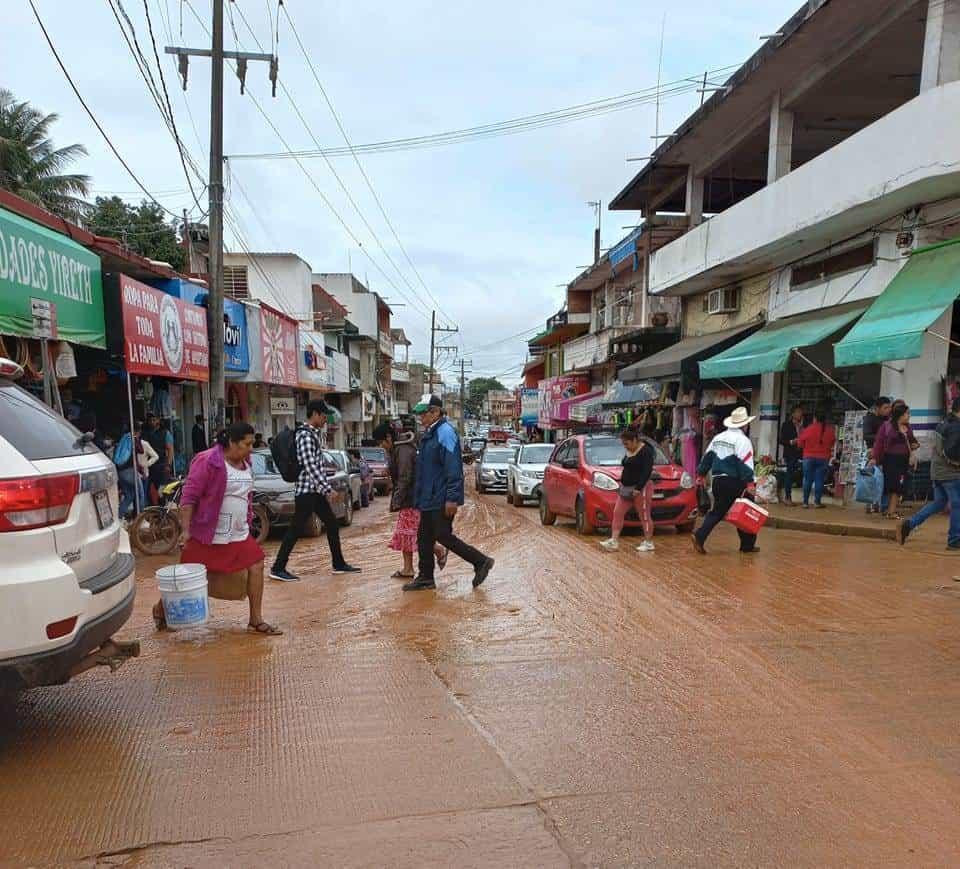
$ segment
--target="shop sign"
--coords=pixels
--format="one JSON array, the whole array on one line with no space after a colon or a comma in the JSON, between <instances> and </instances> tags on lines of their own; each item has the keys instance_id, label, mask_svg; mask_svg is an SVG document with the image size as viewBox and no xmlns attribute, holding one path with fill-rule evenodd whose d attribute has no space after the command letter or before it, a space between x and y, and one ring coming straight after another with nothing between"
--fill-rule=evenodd
<instances>
[{"instance_id":1,"label":"shop sign","mask_svg":"<svg viewBox=\"0 0 960 869\"><path fill-rule=\"evenodd\" d=\"M120 275L119 279L124 338L124 354L127 372L135 374L150 375L198 381L209 381L209 350L206 311L124 275Z\"/></svg>"},{"instance_id":2,"label":"shop sign","mask_svg":"<svg viewBox=\"0 0 960 869\"><path fill-rule=\"evenodd\" d=\"M301 329L300 334L301 353L300 358L300 383L303 388L323 390L333 389L333 372L331 360L326 356L322 334Z\"/></svg>"},{"instance_id":3,"label":"shop sign","mask_svg":"<svg viewBox=\"0 0 960 869\"><path fill-rule=\"evenodd\" d=\"M226 371L237 372L247 372L250 367L250 355L245 305L233 299L224 298L223 305L224 367ZM196 284L178 279L174 279L157 284L165 290L178 296L184 301L207 309L209 293L207 288Z\"/></svg>"},{"instance_id":4,"label":"shop sign","mask_svg":"<svg viewBox=\"0 0 960 869\"><path fill-rule=\"evenodd\" d=\"M295 415L296 409L296 399L292 396L270 396L270 407L271 415Z\"/></svg>"},{"instance_id":5,"label":"shop sign","mask_svg":"<svg viewBox=\"0 0 960 869\"><path fill-rule=\"evenodd\" d=\"M106 347L101 266L97 256L68 237L0 208L0 333L39 338L57 339L102 348Z\"/></svg>"},{"instance_id":6,"label":"shop sign","mask_svg":"<svg viewBox=\"0 0 960 869\"><path fill-rule=\"evenodd\" d=\"M538 389L530 388L525 388L521 390L520 402L521 406L520 412L521 424L524 426L536 426L538 422L538 403L539 393Z\"/></svg>"},{"instance_id":7,"label":"shop sign","mask_svg":"<svg viewBox=\"0 0 960 869\"><path fill-rule=\"evenodd\" d=\"M272 384L296 387L299 383L298 325L295 320L266 305L260 304L261 328L261 353L263 369L263 382Z\"/></svg>"},{"instance_id":8,"label":"shop sign","mask_svg":"<svg viewBox=\"0 0 960 869\"><path fill-rule=\"evenodd\" d=\"M539 382L538 394L538 425L543 428L558 427L556 423L564 423L569 421L569 406L562 403L569 399L589 392L590 388L589 377L582 375L564 375Z\"/></svg>"}]
</instances>

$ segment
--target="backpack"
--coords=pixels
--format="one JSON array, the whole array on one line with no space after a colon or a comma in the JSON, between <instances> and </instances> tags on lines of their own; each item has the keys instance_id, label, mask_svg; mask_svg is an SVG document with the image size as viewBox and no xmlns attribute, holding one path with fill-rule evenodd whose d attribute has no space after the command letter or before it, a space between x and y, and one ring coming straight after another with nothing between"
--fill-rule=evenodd
<instances>
[{"instance_id":1,"label":"backpack","mask_svg":"<svg viewBox=\"0 0 960 869\"><path fill-rule=\"evenodd\" d=\"M270 446L272 458L283 480L290 483L296 483L300 477L301 467L297 458L296 441L296 431L286 426L275 436Z\"/></svg>"},{"instance_id":2,"label":"backpack","mask_svg":"<svg viewBox=\"0 0 960 869\"><path fill-rule=\"evenodd\" d=\"M938 431L942 439L942 447L945 458L952 463L956 464L960 464L960 420L955 418L946 420L938 427Z\"/></svg>"},{"instance_id":3,"label":"backpack","mask_svg":"<svg viewBox=\"0 0 960 869\"><path fill-rule=\"evenodd\" d=\"M132 466L133 440L128 432L121 438L114 451L114 462L118 469L123 470Z\"/></svg>"}]
</instances>

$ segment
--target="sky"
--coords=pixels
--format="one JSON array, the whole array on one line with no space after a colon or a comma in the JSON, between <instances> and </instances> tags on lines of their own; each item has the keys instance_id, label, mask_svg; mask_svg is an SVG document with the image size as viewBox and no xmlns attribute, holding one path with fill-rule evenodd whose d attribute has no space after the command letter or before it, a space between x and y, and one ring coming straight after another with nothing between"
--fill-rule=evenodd
<instances>
[{"instance_id":1,"label":"sky","mask_svg":"<svg viewBox=\"0 0 960 869\"><path fill-rule=\"evenodd\" d=\"M394 305L394 321L411 339L410 360L426 361L429 354L429 312L436 307L440 323L460 329L442 339L473 364L467 374L497 376L508 385L517 383L529 338L564 303L564 286L591 261L595 215L588 201L602 200L602 247L614 245L636 222L636 213L607 211L606 205L642 164L624 159L652 153L655 107L650 105L530 132L430 149L360 156L370 187L351 156L329 158L340 183L323 160L228 159L227 199L249 250L297 252L318 272L351 271ZM418 136L530 115L656 86L662 27L664 83L742 62L799 7L799 0L699 0L608 2L456 1L283 0L320 81L353 145ZM88 105L142 183L171 211L199 210L188 189L175 144L145 88L107 0L34 0L51 38ZM270 153L287 150L250 98L254 98L294 150L343 146L341 133L284 14L277 19L277 0L238 0L230 3L241 50L258 51L251 29L266 51L276 45L280 78L290 93L271 98L266 64L249 63L246 96L231 69L225 69L225 154ZM26 1L4 9L4 50L0 55L0 85L60 119L53 129L55 144L83 143L90 153L74 168L91 176L94 196L118 193L133 202L144 198L82 109L57 65ZM153 62L145 12L148 8L181 141L205 171L209 162L209 60L192 59L185 94L164 44L209 47L210 0L120 0L136 31L141 50ZM662 100L659 130L669 132L697 107L698 93ZM227 50L237 48L229 17L224 31ZM369 188L373 189L403 246L402 250ZM453 370L454 354L447 350L438 361ZM228 249L238 249L238 240L227 230Z\"/></svg>"}]
</instances>

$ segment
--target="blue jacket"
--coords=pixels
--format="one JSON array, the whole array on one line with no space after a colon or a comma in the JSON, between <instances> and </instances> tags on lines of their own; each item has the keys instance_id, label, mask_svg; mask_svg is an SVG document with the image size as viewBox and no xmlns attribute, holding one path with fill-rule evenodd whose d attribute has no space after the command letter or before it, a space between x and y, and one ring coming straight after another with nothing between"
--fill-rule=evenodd
<instances>
[{"instance_id":1,"label":"blue jacket","mask_svg":"<svg viewBox=\"0 0 960 869\"><path fill-rule=\"evenodd\" d=\"M464 482L462 458L459 437L453 426L444 417L439 423L424 433L421 439L419 456L417 462L416 480L414 492L414 506L421 511L434 511L443 509L445 503L450 502L460 505L464 504Z\"/></svg>"}]
</instances>

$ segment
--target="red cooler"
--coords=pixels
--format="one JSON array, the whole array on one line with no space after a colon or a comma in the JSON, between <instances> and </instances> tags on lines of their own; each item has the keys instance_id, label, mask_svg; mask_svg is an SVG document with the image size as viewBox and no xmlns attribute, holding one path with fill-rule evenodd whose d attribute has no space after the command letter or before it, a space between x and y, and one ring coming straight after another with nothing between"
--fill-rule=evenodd
<instances>
[{"instance_id":1,"label":"red cooler","mask_svg":"<svg viewBox=\"0 0 960 869\"><path fill-rule=\"evenodd\" d=\"M724 518L740 530L748 534L757 535L769 517L769 512L749 499L741 498L736 500Z\"/></svg>"}]
</instances>

